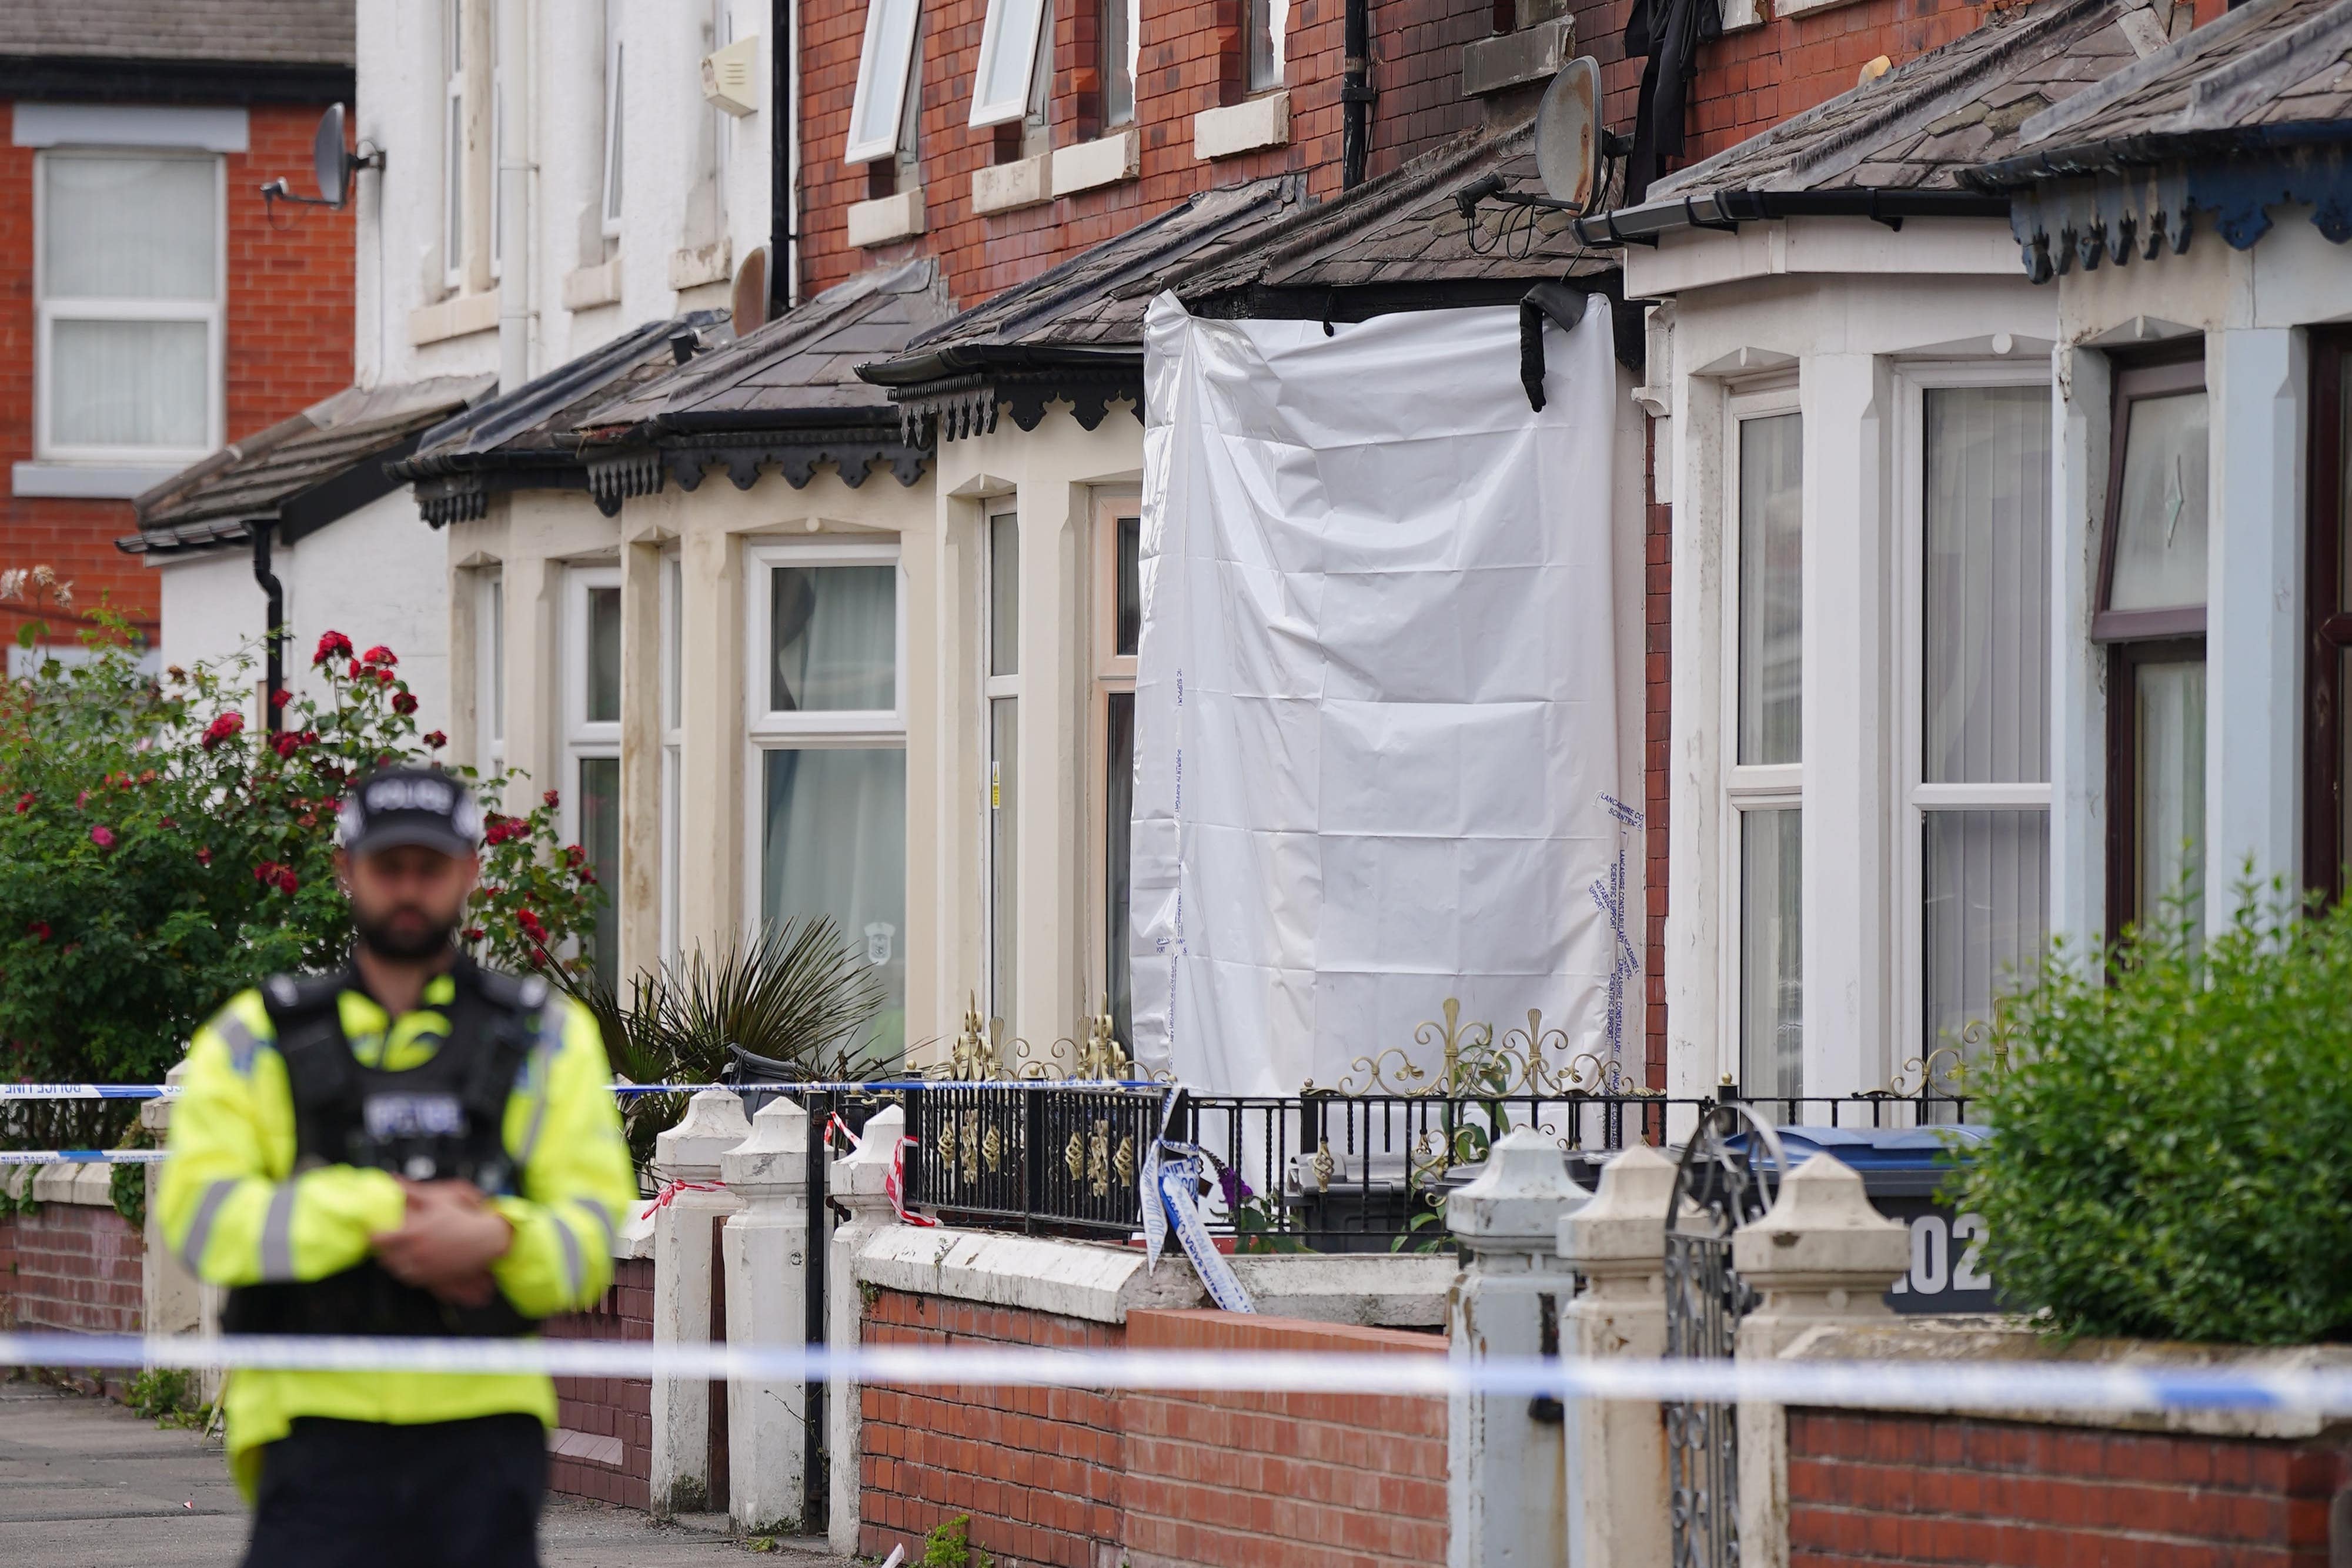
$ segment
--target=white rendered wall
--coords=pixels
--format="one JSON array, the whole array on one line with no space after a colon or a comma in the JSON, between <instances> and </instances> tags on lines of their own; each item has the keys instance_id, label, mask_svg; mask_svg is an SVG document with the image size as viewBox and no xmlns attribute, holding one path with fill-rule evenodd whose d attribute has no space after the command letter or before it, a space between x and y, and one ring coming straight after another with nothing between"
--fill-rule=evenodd
<instances>
[{"instance_id":1,"label":"white rendered wall","mask_svg":"<svg viewBox=\"0 0 2352 1568\"><path fill-rule=\"evenodd\" d=\"M284 658L289 690L320 690L306 683L318 637L328 629L344 632L360 649L381 643L392 648L419 704L416 717L421 730L449 729L446 571L442 540L421 522L406 490L379 498L292 546L276 549L272 566L283 587L288 627ZM250 547L242 545L159 566L164 662L184 666L252 652L256 683L260 677L267 601L253 577Z\"/></svg>"},{"instance_id":2,"label":"white rendered wall","mask_svg":"<svg viewBox=\"0 0 2352 1568\"><path fill-rule=\"evenodd\" d=\"M529 205L530 372L538 375L640 324L693 308L726 308L728 287L716 283L678 290L671 286L673 259L682 251L720 241L730 271L768 236L767 6L757 0L719 0L733 10L737 37L761 37L761 110L741 119L719 116L701 97L699 61L709 51L714 9L709 0L621 6L628 50L622 233L611 246L622 268L618 301L570 310L563 306L565 276L607 259L596 212L601 197L604 49L599 0L506 0L529 6L530 125L509 124L535 161ZM495 310L479 329L424 343L412 341L412 313L447 298L440 250L444 100L439 5L417 0L358 0L358 139L386 152L386 168L357 176L354 200L358 215L355 377L363 386L498 368ZM723 230L688 232L692 200L713 164L714 121L724 120L728 175L723 215Z\"/></svg>"}]
</instances>

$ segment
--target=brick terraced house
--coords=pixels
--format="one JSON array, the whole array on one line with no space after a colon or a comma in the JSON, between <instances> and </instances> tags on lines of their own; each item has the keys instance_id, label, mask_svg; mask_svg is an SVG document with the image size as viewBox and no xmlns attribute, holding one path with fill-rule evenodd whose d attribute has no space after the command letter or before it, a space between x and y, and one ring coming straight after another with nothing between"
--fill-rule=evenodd
<instances>
[{"instance_id":1,"label":"brick terraced house","mask_svg":"<svg viewBox=\"0 0 2352 1568\"><path fill-rule=\"evenodd\" d=\"M0 455L8 491L0 507L0 569L47 565L73 587L71 607L38 606L53 646L72 651L80 614L103 600L155 637L161 603L155 578L113 547L134 526L131 498L228 442L274 424L350 384L353 349L353 220L351 212L265 202L259 187L282 176L307 193L314 133L324 110L354 95L352 0L16 0L0 16ZM4 603L0 622L16 668L30 655L13 643L27 606Z\"/></svg>"}]
</instances>

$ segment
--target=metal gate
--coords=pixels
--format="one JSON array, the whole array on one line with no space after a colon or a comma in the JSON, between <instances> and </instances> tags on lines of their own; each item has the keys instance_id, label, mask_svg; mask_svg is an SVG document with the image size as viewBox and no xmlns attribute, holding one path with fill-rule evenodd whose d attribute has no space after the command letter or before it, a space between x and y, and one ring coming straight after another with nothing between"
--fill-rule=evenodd
<instances>
[{"instance_id":1,"label":"metal gate","mask_svg":"<svg viewBox=\"0 0 2352 1568\"><path fill-rule=\"evenodd\" d=\"M1739 1322L1755 1304L1755 1295L1732 1269L1731 1232L1769 1208L1782 1166L1780 1146L1772 1128L1742 1104L1727 1103L1706 1108L1680 1162L1667 1218L1664 1263L1666 1300L1666 1354L1670 1357L1730 1359ZM1674 1568L1735 1568L1739 1563L1737 1407L1724 1404L1669 1403L1664 1409L1670 1464L1670 1517Z\"/></svg>"}]
</instances>

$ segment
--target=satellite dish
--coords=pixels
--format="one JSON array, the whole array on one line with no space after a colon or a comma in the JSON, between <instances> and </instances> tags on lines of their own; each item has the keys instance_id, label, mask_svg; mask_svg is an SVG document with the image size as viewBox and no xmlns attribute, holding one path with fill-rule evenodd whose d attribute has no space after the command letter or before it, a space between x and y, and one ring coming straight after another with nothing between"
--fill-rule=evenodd
<instances>
[{"instance_id":1,"label":"satellite dish","mask_svg":"<svg viewBox=\"0 0 2352 1568\"><path fill-rule=\"evenodd\" d=\"M341 208L347 201L352 170L361 162L345 149L346 106L339 102L331 105L321 117L314 139L314 171L320 199L330 207Z\"/></svg>"},{"instance_id":2,"label":"satellite dish","mask_svg":"<svg viewBox=\"0 0 2352 1568\"><path fill-rule=\"evenodd\" d=\"M1548 196L1580 216L1590 213L1601 198L1604 180L1601 71L1596 58L1579 56L1563 66L1545 90L1535 124L1535 153L1539 178Z\"/></svg>"}]
</instances>

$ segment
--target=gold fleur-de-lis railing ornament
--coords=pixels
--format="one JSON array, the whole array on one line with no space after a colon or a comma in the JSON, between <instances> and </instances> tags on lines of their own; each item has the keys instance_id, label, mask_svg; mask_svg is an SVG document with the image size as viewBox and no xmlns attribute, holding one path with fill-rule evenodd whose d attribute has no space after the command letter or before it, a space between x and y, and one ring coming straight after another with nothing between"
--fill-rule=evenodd
<instances>
[{"instance_id":1,"label":"gold fleur-de-lis railing ornament","mask_svg":"<svg viewBox=\"0 0 2352 1568\"><path fill-rule=\"evenodd\" d=\"M1328 1138L1320 1141L1318 1148L1311 1162L1311 1167L1317 1182L1318 1192L1328 1193L1338 1168L1338 1161L1332 1153Z\"/></svg>"},{"instance_id":2,"label":"gold fleur-de-lis railing ornament","mask_svg":"<svg viewBox=\"0 0 2352 1568\"><path fill-rule=\"evenodd\" d=\"M982 1161L988 1173L993 1176L1001 1171L1003 1140L999 1128L993 1123L988 1126L982 1139Z\"/></svg>"},{"instance_id":3,"label":"gold fleur-de-lis railing ornament","mask_svg":"<svg viewBox=\"0 0 2352 1568\"><path fill-rule=\"evenodd\" d=\"M1064 1163L1069 1177L1074 1183L1081 1179L1085 1175L1087 1154L1086 1141L1082 1133L1075 1131L1071 1134L1064 1154Z\"/></svg>"},{"instance_id":4,"label":"gold fleur-de-lis railing ornament","mask_svg":"<svg viewBox=\"0 0 2352 1568\"><path fill-rule=\"evenodd\" d=\"M1000 1058L996 1055L991 1032L984 1026L977 1009L976 992L970 994L967 1009L951 1048L950 1076L953 1082L983 1082L1001 1077Z\"/></svg>"},{"instance_id":5,"label":"gold fleur-de-lis railing ornament","mask_svg":"<svg viewBox=\"0 0 2352 1568\"><path fill-rule=\"evenodd\" d=\"M967 1183L976 1184L979 1178L982 1139L979 1111L975 1108L964 1111L962 1134L960 1141L962 1174Z\"/></svg>"},{"instance_id":6,"label":"gold fleur-de-lis railing ornament","mask_svg":"<svg viewBox=\"0 0 2352 1568\"><path fill-rule=\"evenodd\" d=\"M1097 1197L1107 1197L1109 1191L1111 1150L1108 1120L1096 1120L1088 1145L1087 1166L1087 1174L1091 1192Z\"/></svg>"},{"instance_id":7,"label":"gold fleur-de-lis railing ornament","mask_svg":"<svg viewBox=\"0 0 2352 1568\"><path fill-rule=\"evenodd\" d=\"M1136 1176L1135 1149L1133 1136L1122 1134L1111 1161L1112 1171L1123 1189L1131 1185Z\"/></svg>"},{"instance_id":8,"label":"gold fleur-de-lis railing ornament","mask_svg":"<svg viewBox=\"0 0 2352 1568\"><path fill-rule=\"evenodd\" d=\"M1078 1052L1077 1076L1090 1082L1117 1082L1127 1077L1131 1061L1115 1035L1115 1020L1109 1011L1107 994L1102 999L1100 1011L1087 1019L1084 1026L1085 1043Z\"/></svg>"},{"instance_id":9,"label":"gold fleur-de-lis railing ornament","mask_svg":"<svg viewBox=\"0 0 2352 1568\"><path fill-rule=\"evenodd\" d=\"M942 1117L932 1138L943 1166L951 1175L956 1168L958 1134L955 1117L951 1112Z\"/></svg>"}]
</instances>

